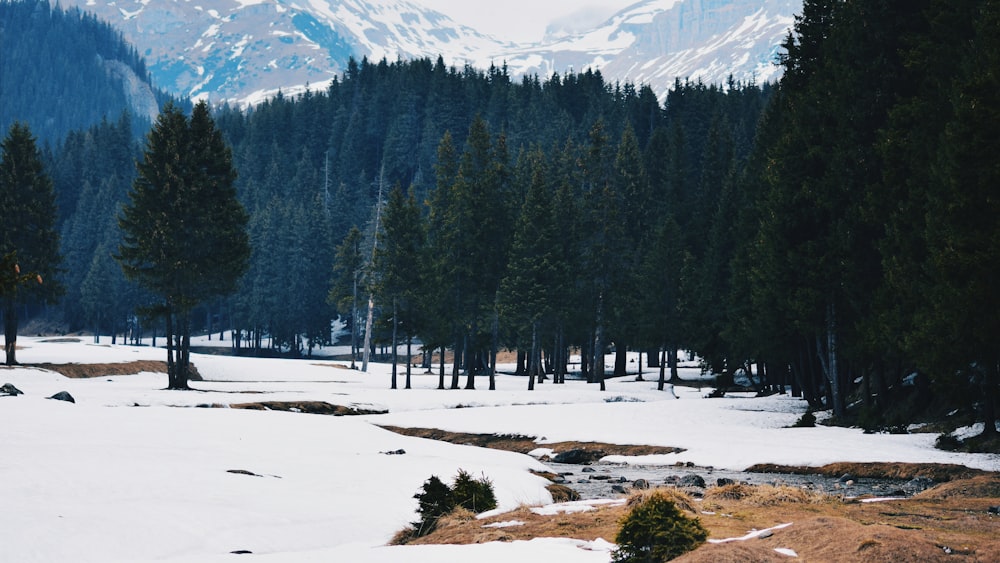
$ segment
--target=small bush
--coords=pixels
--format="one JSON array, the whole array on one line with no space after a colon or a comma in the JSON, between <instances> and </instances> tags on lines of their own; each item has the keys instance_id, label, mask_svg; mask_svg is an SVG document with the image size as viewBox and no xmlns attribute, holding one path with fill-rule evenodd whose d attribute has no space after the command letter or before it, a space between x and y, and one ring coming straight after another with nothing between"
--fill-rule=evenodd
<instances>
[{"instance_id":1,"label":"small bush","mask_svg":"<svg viewBox=\"0 0 1000 563\"><path fill-rule=\"evenodd\" d=\"M418 507L417 511L420 516L420 521L413 524L417 536L423 536L432 532L439 518L452 511L456 505L452 490L436 476L431 476L423 485L421 491L413 496L418 500Z\"/></svg>"},{"instance_id":2,"label":"small bush","mask_svg":"<svg viewBox=\"0 0 1000 563\"><path fill-rule=\"evenodd\" d=\"M412 530L405 534L397 534L399 543L404 543L408 539L425 536L434 531L442 517L452 513L458 507L475 513L482 512L496 508L497 504L492 484L487 478L474 479L466 471L460 470L452 488L435 476L431 476L422 486L421 491L413 496L419 502L417 511L420 516L420 521L414 522Z\"/></svg>"},{"instance_id":3,"label":"small bush","mask_svg":"<svg viewBox=\"0 0 1000 563\"><path fill-rule=\"evenodd\" d=\"M633 507L623 519L621 527L616 537L617 546L612 555L612 560L616 563L657 563L670 560L696 548L706 540L708 533L698 519L685 516L673 501L663 494L654 491Z\"/></svg>"},{"instance_id":4,"label":"small bush","mask_svg":"<svg viewBox=\"0 0 1000 563\"><path fill-rule=\"evenodd\" d=\"M479 479L473 479L470 474L460 469L453 485L452 492L455 504L475 513L480 513L496 508L497 504L492 484L485 476Z\"/></svg>"},{"instance_id":5,"label":"small bush","mask_svg":"<svg viewBox=\"0 0 1000 563\"><path fill-rule=\"evenodd\" d=\"M803 414L797 422L792 425L792 428L808 428L815 427L816 423L816 419L815 415L811 412L807 411L807 412Z\"/></svg>"}]
</instances>

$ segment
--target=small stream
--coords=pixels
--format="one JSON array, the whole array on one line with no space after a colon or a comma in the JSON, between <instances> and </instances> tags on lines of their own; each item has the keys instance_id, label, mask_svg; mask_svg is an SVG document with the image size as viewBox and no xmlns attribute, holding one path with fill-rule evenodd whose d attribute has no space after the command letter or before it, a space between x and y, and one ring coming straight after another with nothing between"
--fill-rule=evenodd
<instances>
[{"instance_id":1,"label":"small stream","mask_svg":"<svg viewBox=\"0 0 1000 563\"><path fill-rule=\"evenodd\" d=\"M907 497L929 488L936 483L929 480L869 479L848 476L834 477L778 473L754 473L723 470L706 467L669 465L635 465L599 462L587 465L563 464L544 461L551 471L560 475L564 480L563 484L578 492L582 499L616 498L635 490L637 480L644 480L650 487L673 485L691 491L696 497L701 488L687 486L701 477L707 487L734 482L755 485L783 485L803 488L849 498L870 495L876 497Z\"/></svg>"}]
</instances>

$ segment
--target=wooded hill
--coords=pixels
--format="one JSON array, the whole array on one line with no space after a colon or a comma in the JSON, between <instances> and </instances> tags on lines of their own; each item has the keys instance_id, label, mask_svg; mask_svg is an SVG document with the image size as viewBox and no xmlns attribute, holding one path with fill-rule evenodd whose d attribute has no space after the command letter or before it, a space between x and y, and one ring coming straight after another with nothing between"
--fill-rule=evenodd
<instances>
[{"instance_id":1,"label":"wooded hill","mask_svg":"<svg viewBox=\"0 0 1000 563\"><path fill-rule=\"evenodd\" d=\"M14 121L26 122L42 145L60 142L69 131L83 129L99 123L105 118L115 118L125 111L135 114L136 138L151 126L157 103L163 104L170 96L151 86L145 63L135 49L110 25L79 9L53 7L46 0L0 0L0 130L6 132Z\"/></svg>"},{"instance_id":2,"label":"wooded hill","mask_svg":"<svg viewBox=\"0 0 1000 563\"><path fill-rule=\"evenodd\" d=\"M923 414L959 407L955 422L981 420L994 431L1000 369L998 279L997 148L1000 2L982 0L893 2L808 0L781 57L786 70L780 85L706 85L679 81L661 104L648 88L607 83L593 71L512 80L503 67L455 69L433 60L357 62L327 89L292 98L280 96L248 111L221 108L215 119L232 147L240 197L250 214L251 264L237 294L204 310L205 330L237 329L243 347L304 353L329 340L331 320L338 314L362 324L352 305L375 297L374 341L408 340L455 351L470 387L476 374L490 374L497 349L525 351L525 371L544 364L558 382L570 348L582 350L585 375L597 384L605 375L599 357L606 349L620 352L612 375L625 373L624 350L644 350L670 360L678 349L696 352L725 391L738 371L752 372L762 393L789 385L812 405L874 430L902 428ZM107 250L116 244L115 208L132 180L137 149L124 132L128 119L70 135L50 159L60 203L68 295L62 307L70 328L121 329L144 298L126 287Z\"/></svg>"}]
</instances>

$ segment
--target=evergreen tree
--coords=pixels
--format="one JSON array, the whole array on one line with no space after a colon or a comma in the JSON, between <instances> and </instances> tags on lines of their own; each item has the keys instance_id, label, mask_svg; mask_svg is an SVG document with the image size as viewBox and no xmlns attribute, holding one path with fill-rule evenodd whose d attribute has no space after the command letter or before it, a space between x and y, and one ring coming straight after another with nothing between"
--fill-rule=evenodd
<instances>
[{"instance_id":1,"label":"evergreen tree","mask_svg":"<svg viewBox=\"0 0 1000 563\"><path fill-rule=\"evenodd\" d=\"M231 293L246 269L250 251L246 228L247 214L237 199L233 183L237 174L232 166L230 151L209 115L207 105L202 101L194 109L190 120L171 104L165 108L148 137L143 160L137 164L138 174L118 222L124 234L117 257L127 277L159 296L163 314L167 321L168 355L168 389L188 389L191 312L194 307L212 298Z\"/></svg>"},{"instance_id":2,"label":"evergreen tree","mask_svg":"<svg viewBox=\"0 0 1000 563\"><path fill-rule=\"evenodd\" d=\"M342 319L350 312L346 322L351 333L351 369L355 369L358 350L359 299L362 295L360 282L366 262L362 252L363 235L355 225L336 249L334 265L334 277L327 301L334 306Z\"/></svg>"},{"instance_id":3,"label":"evergreen tree","mask_svg":"<svg viewBox=\"0 0 1000 563\"><path fill-rule=\"evenodd\" d=\"M553 220L554 211L546 179L544 156L540 150L535 150L529 158L531 162L531 181L515 229L508 267L501 283L500 307L502 320L513 327L517 334L530 334L530 352L528 364L528 390L534 390L536 377L544 377L540 351L543 323L550 325L557 301L555 292L559 290L558 252L556 224Z\"/></svg>"},{"instance_id":4,"label":"evergreen tree","mask_svg":"<svg viewBox=\"0 0 1000 563\"><path fill-rule=\"evenodd\" d=\"M936 344L930 353L923 353L929 367L947 374L958 374L957 387L971 386L969 395L979 407L978 419L984 422L983 438L996 438L1000 392L1000 349L993 336L1000 331L997 315L1000 304L995 284L1000 274L1000 204L995 196L1000 174L995 161L996 150L1000 150L1000 78L994 70L1000 68L1000 42L996 34L1000 21L1000 3L986 0L967 13L974 23L974 36L961 54L961 64L951 87L952 118L946 127L938 151L938 161L928 203L935 212L928 216L926 236L930 275L926 306L917 329Z\"/></svg>"},{"instance_id":5,"label":"evergreen tree","mask_svg":"<svg viewBox=\"0 0 1000 563\"><path fill-rule=\"evenodd\" d=\"M44 169L40 152L36 147L35 139L27 126L21 123L14 123L0 145L0 213L4 220L0 226L0 254L8 263L4 268L9 271L14 264L23 272L49 280L44 284L5 283L3 297L3 309L6 361L7 365L16 365L16 346L18 327L18 305L40 300L53 301L62 291L62 287L54 278L60 264L59 237L56 228L56 204L52 181Z\"/></svg>"},{"instance_id":6,"label":"evergreen tree","mask_svg":"<svg viewBox=\"0 0 1000 563\"><path fill-rule=\"evenodd\" d=\"M392 368L391 389L397 389L397 341L398 330L401 324L407 340L406 377L405 389L411 388L411 348L412 338L419 321L419 301L422 285L420 264L423 253L425 237L419 208L412 190L406 198L398 184L390 193L383 215L381 229L378 234L379 240L372 268L375 274L374 291L380 303L392 304L382 309L392 316Z\"/></svg>"}]
</instances>

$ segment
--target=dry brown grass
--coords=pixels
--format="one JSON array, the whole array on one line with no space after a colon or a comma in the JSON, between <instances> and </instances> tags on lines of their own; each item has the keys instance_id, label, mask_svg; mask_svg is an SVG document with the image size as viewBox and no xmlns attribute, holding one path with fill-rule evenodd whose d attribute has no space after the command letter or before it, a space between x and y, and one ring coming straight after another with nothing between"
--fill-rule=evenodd
<instances>
[{"instance_id":1,"label":"dry brown grass","mask_svg":"<svg viewBox=\"0 0 1000 563\"><path fill-rule=\"evenodd\" d=\"M830 501L831 497L822 493L791 486L751 485L739 483L735 483L707 489L704 497L705 501L728 502L737 501L749 506L760 507L766 507L784 504L801 504L822 503Z\"/></svg>"},{"instance_id":2,"label":"dry brown grass","mask_svg":"<svg viewBox=\"0 0 1000 563\"><path fill-rule=\"evenodd\" d=\"M790 558L773 550L780 547L794 550L804 562L846 562L953 561L986 562L1000 561L1000 518L987 514L987 507L997 505L1000 474L993 473L943 484L911 499L869 503L842 499L785 486L751 485L731 485L709 488L700 502L673 488L657 489L671 496L682 510L693 513L716 540L741 537L750 532L789 523L792 525L775 531L770 537L716 544L709 543L675 560L688 563L786 561ZM424 544L527 540L538 537L565 537L592 541L599 537L612 542L629 505L599 507L590 512L539 516L526 507L478 521L467 514L458 514L435 532L412 542ZM499 528L483 528L489 523L519 521L522 525ZM632 503L652 493L644 490L629 497Z\"/></svg>"},{"instance_id":3,"label":"dry brown grass","mask_svg":"<svg viewBox=\"0 0 1000 563\"><path fill-rule=\"evenodd\" d=\"M833 477L850 474L857 478L912 479L918 477L927 477L939 483L956 479L965 479L984 474L987 472L958 465L931 463L888 463L882 462L868 463L842 462L829 464L819 467L791 466L772 464L757 464L747 469L747 472L805 474L818 474Z\"/></svg>"},{"instance_id":4,"label":"dry brown grass","mask_svg":"<svg viewBox=\"0 0 1000 563\"><path fill-rule=\"evenodd\" d=\"M118 363L104 363L82 364L73 363L59 364L46 363L34 364L26 364L23 366L57 372L68 378L93 378L110 376L133 375L143 372L160 373L167 374L167 366L165 361L137 360L137 361ZM190 364L190 380L199 382L202 378L194 364Z\"/></svg>"},{"instance_id":5,"label":"dry brown grass","mask_svg":"<svg viewBox=\"0 0 1000 563\"><path fill-rule=\"evenodd\" d=\"M585 450L592 458L597 459L609 455L621 455L632 456L677 453L685 451L681 448L641 445L627 445L577 441L538 444L535 437L515 435L479 434L443 431L438 429L422 428L406 428L394 426L382 426L382 428L403 435L437 440L452 443L525 453L530 452L541 447L549 448L557 453L572 450Z\"/></svg>"}]
</instances>

